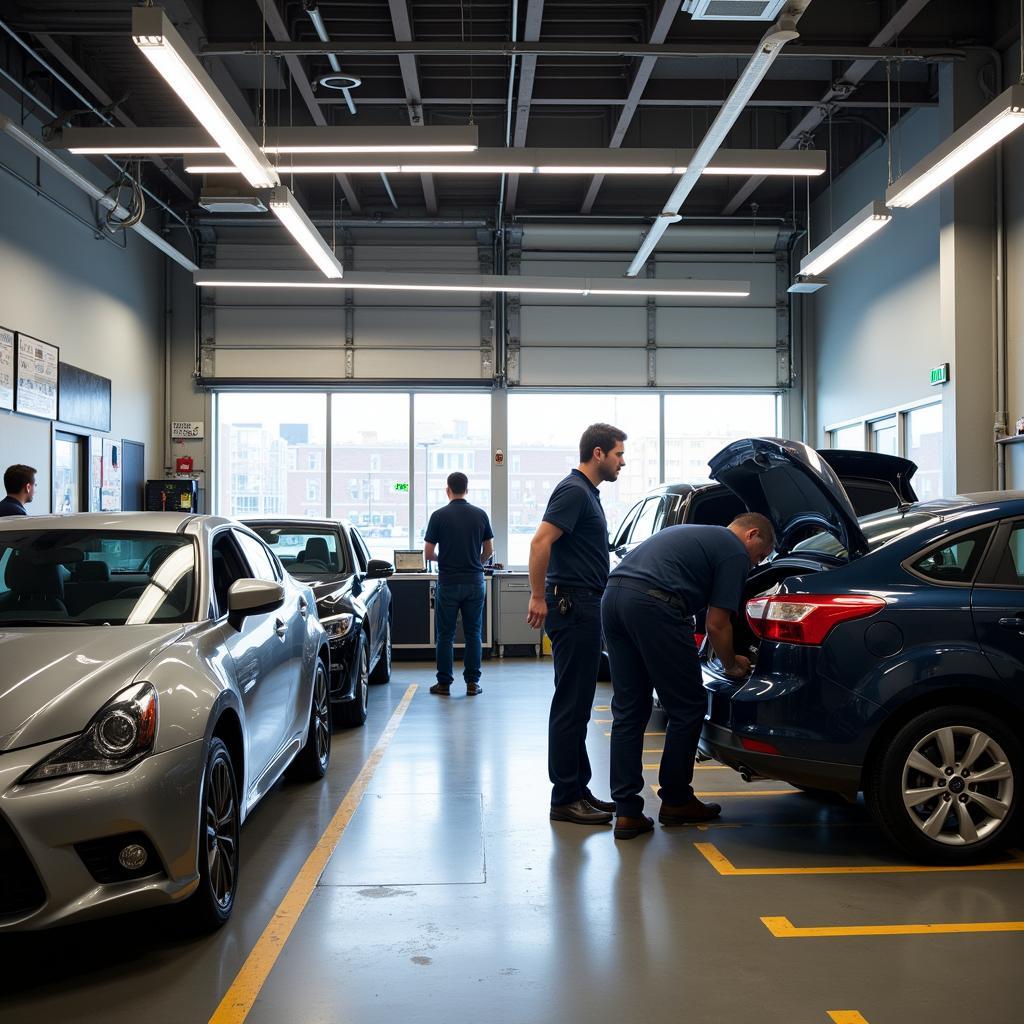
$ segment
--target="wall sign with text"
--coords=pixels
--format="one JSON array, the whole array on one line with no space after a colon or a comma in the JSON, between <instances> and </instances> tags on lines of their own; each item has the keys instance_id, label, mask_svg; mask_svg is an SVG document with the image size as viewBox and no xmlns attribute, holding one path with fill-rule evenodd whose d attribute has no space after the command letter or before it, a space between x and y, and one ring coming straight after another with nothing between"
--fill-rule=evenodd
<instances>
[{"instance_id":1,"label":"wall sign with text","mask_svg":"<svg viewBox=\"0 0 1024 1024\"><path fill-rule=\"evenodd\" d=\"M59 348L18 331L17 338L17 362L16 407L17 412L55 420L57 416Z\"/></svg>"},{"instance_id":2,"label":"wall sign with text","mask_svg":"<svg viewBox=\"0 0 1024 1024\"><path fill-rule=\"evenodd\" d=\"M185 440L199 440L204 438L204 423L201 421L172 421L171 426L171 438Z\"/></svg>"}]
</instances>

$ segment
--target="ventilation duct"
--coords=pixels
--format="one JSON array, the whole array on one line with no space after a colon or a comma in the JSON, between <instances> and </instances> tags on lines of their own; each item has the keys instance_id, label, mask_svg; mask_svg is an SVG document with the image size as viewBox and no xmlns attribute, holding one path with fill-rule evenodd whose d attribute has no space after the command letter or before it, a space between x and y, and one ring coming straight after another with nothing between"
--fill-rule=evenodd
<instances>
[{"instance_id":1,"label":"ventilation duct","mask_svg":"<svg viewBox=\"0 0 1024 1024\"><path fill-rule=\"evenodd\" d=\"M785 6L786 0L683 0L682 11L690 14L693 20L730 21L773 21Z\"/></svg>"}]
</instances>

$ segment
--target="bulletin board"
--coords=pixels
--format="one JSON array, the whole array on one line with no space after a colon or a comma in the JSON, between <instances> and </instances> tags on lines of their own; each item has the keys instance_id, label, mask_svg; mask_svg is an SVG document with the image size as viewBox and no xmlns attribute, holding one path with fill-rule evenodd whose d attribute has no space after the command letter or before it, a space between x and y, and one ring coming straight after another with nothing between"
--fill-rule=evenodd
<instances>
[{"instance_id":1,"label":"bulletin board","mask_svg":"<svg viewBox=\"0 0 1024 1024\"><path fill-rule=\"evenodd\" d=\"M6 328L0 327L0 410L14 410L14 390L15 380L14 376L15 358L15 332Z\"/></svg>"},{"instance_id":2,"label":"bulletin board","mask_svg":"<svg viewBox=\"0 0 1024 1024\"><path fill-rule=\"evenodd\" d=\"M20 413L55 420L58 412L58 376L59 348L18 331L17 344L16 410Z\"/></svg>"}]
</instances>

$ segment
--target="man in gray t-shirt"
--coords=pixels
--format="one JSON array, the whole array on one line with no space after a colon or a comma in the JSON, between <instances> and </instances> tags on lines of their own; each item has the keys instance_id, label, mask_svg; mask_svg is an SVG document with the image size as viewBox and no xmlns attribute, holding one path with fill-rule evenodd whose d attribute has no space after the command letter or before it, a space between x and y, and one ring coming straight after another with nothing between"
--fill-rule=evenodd
<instances>
[{"instance_id":1,"label":"man in gray t-shirt","mask_svg":"<svg viewBox=\"0 0 1024 1024\"><path fill-rule=\"evenodd\" d=\"M693 616L707 608L707 631L727 675L742 679L750 669L749 661L733 650L731 615L739 612L749 568L769 555L775 542L770 520L753 512L738 516L728 528L713 526L674 526L657 533L627 554L610 576L602 604L601 617L612 673L611 794L616 806L615 838L628 840L653 829L653 820L643 815L643 741L656 689L668 718L659 776L662 805L658 819L666 826L704 821L717 817L721 806L700 801L692 790L693 761L707 704L693 631Z\"/></svg>"}]
</instances>

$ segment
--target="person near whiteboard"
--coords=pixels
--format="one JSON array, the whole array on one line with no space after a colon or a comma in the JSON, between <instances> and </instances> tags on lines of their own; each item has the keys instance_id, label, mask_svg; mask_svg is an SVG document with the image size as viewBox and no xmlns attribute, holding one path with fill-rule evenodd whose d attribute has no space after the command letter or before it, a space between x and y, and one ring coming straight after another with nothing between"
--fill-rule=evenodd
<instances>
[{"instance_id":1,"label":"person near whiteboard","mask_svg":"<svg viewBox=\"0 0 1024 1024\"><path fill-rule=\"evenodd\" d=\"M36 469L25 465L15 464L7 468L4 473L4 484L6 491L6 496L0 503L0 516L29 515L25 506L33 500L36 486Z\"/></svg>"}]
</instances>

